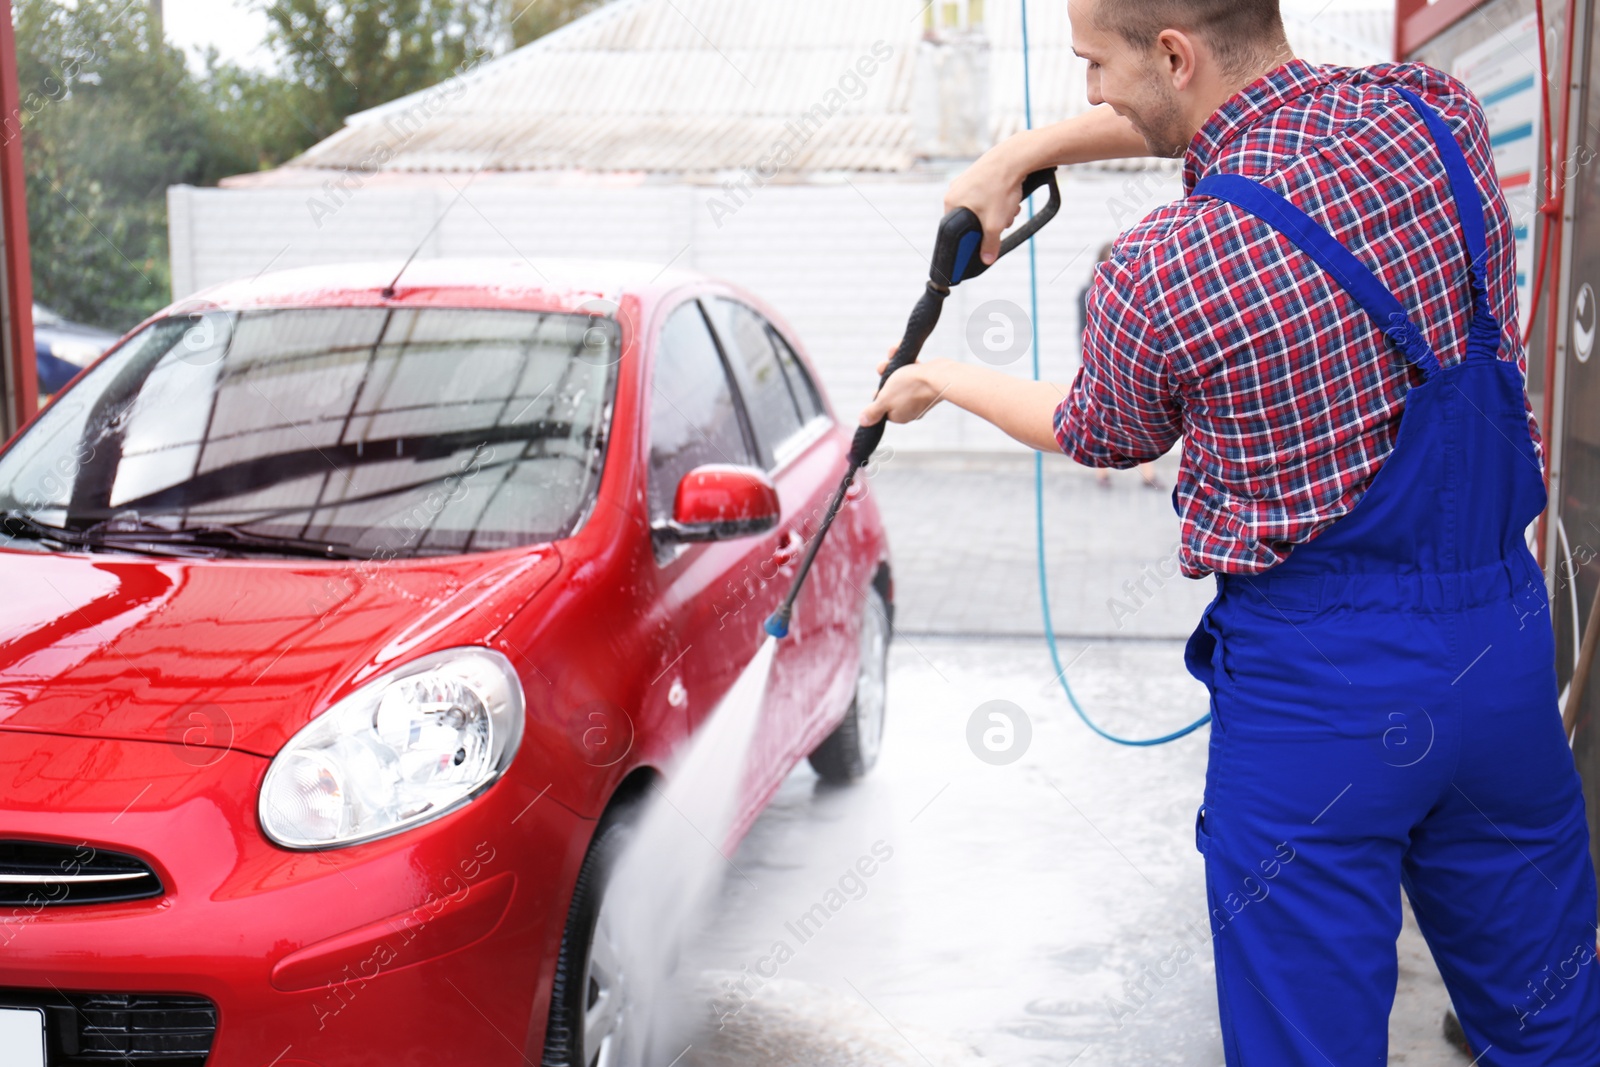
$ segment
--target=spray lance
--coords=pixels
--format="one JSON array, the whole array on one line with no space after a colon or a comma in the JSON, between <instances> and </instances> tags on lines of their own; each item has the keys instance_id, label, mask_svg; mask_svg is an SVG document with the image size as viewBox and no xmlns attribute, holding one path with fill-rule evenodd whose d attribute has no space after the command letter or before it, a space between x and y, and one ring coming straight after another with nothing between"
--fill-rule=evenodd
<instances>
[{"instance_id":1,"label":"spray lance","mask_svg":"<svg viewBox=\"0 0 1600 1067\"><path fill-rule=\"evenodd\" d=\"M982 224L974 212L962 206L947 214L940 223L926 287L910 316L904 336L880 379L879 390L894 372L916 361L923 346L939 321L943 305L953 286L982 274L991 264L984 263L978 253L983 237ZM819 549L843 503L858 471L867 464L881 441L887 419L868 426L857 427L849 454L846 472L802 558L794 583L780 607L765 622L764 629L772 638L782 639L788 635L793 609ZM1060 211L1061 195L1054 167L1032 172L1023 183L1024 200L1048 184L1050 200L1042 210L1003 239L999 255L1003 257L1028 241Z\"/></svg>"}]
</instances>

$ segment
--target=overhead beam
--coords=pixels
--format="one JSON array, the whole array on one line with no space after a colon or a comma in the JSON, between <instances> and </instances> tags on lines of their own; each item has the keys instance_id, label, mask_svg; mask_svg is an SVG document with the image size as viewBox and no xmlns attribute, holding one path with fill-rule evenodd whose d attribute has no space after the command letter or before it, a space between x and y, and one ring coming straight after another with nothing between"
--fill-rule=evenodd
<instances>
[{"instance_id":1,"label":"overhead beam","mask_svg":"<svg viewBox=\"0 0 1600 1067\"><path fill-rule=\"evenodd\" d=\"M1489 0L1439 0L1431 4L1426 0L1397 0L1395 42L1396 60L1404 60L1419 48L1471 12L1484 5Z\"/></svg>"}]
</instances>

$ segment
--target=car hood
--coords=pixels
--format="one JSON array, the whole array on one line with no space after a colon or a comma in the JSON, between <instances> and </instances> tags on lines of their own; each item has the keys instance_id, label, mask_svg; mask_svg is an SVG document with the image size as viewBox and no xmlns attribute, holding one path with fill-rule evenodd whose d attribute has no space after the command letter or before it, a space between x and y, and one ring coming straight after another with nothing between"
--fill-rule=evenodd
<instances>
[{"instance_id":1,"label":"car hood","mask_svg":"<svg viewBox=\"0 0 1600 1067\"><path fill-rule=\"evenodd\" d=\"M560 568L560 557L553 545L508 552L437 559L337 565L260 560L198 560L0 550L0 583L7 609L0 617L0 728L113 739L164 740L195 748L236 749L269 757L314 716L351 688L418 655L457 645L485 644Z\"/></svg>"}]
</instances>

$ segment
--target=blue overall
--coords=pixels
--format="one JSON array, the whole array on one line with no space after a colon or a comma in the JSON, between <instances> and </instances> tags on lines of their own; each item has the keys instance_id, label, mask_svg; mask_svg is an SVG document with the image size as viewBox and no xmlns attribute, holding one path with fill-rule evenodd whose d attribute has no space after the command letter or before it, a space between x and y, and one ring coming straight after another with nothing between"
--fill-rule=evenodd
<instances>
[{"instance_id":1,"label":"blue overall","mask_svg":"<svg viewBox=\"0 0 1600 1067\"><path fill-rule=\"evenodd\" d=\"M1397 968L1403 884L1480 1064L1501 1067L1595 1067L1600 1064L1600 969L1595 962L1597 898L1580 785L1560 721L1552 632L1543 578L1523 536L1546 502L1517 365L1497 358L1501 334L1485 291L1485 218L1469 166L1443 119L1413 94L1400 90L1430 129L1447 172L1471 268L1472 314L1466 356L1444 368L1398 301L1353 255L1284 198L1239 175L1211 175L1194 189L1260 218L1309 256L1378 322L1396 348L1426 378L1407 395L1396 446L1354 509L1263 575L1218 575L1219 591L1185 650L1188 667L1210 690L1214 724L1196 843L1204 856L1226 1059L1230 1067L1384 1067Z\"/></svg>"}]
</instances>

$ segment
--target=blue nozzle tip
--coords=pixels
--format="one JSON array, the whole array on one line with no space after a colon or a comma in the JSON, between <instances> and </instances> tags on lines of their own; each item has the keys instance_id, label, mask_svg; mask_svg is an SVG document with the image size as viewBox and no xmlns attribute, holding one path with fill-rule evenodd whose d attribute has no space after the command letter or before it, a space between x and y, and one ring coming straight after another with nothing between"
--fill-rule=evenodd
<instances>
[{"instance_id":1,"label":"blue nozzle tip","mask_svg":"<svg viewBox=\"0 0 1600 1067\"><path fill-rule=\"evenodd\" d=\"M789 630L788 620L781 618L777 613L767 619L764 624L764 630L770 636L777 639L782 639L787 637Z\"/></svg>"}]
</instances>

